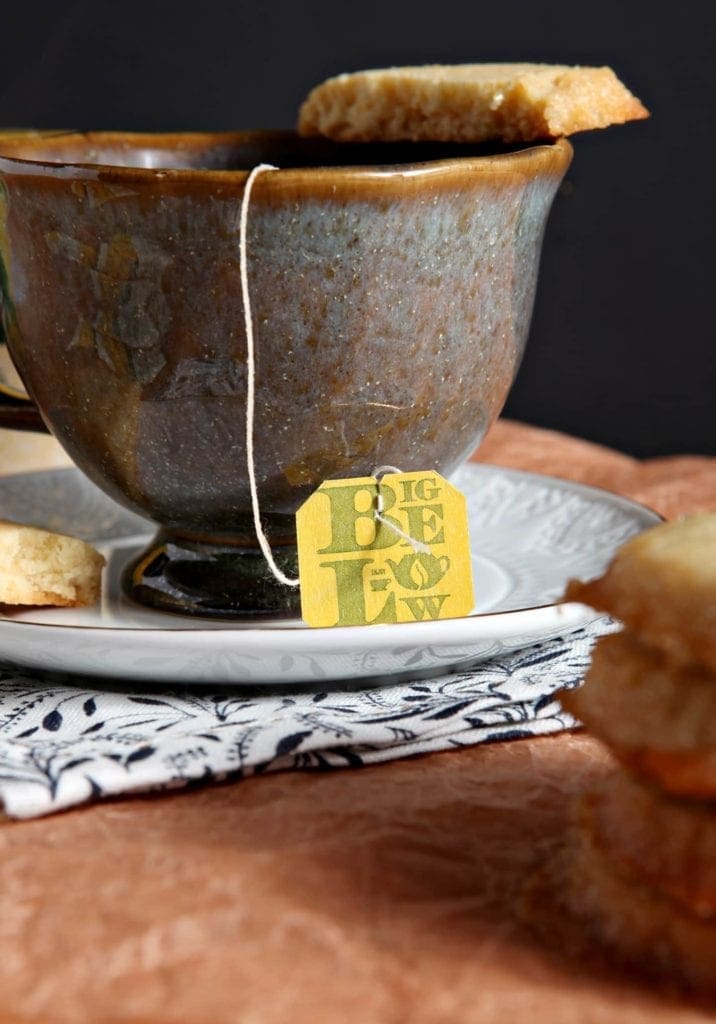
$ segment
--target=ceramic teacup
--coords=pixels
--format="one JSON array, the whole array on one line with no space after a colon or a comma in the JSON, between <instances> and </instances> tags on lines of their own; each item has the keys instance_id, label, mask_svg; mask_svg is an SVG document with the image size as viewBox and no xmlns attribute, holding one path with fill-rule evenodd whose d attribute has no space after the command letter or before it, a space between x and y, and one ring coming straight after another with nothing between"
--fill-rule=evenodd
<instances>
[{"instance_id":1,"label":"ceramic teacup","mask_svg":"<svg viewBox=\"0 0 716 1024\"><path fill-rule=\"evenodd\" d=\"M462 146L354 146L301 140L291 133L147 135L64 133L0 138L0 244L3 330L12 358L44 421L82 471L114 499L159 524L158 538L125 574L129 595L154 606L196 614L233 616L295 612L298 594L274 581L257 546L251 515L246 464L246 340L239 274L239 210L249 168L264 160L281 168L257 178L251 198L247 236L249 279L256 343L255 461L262 518L278 562L288 573L296 570L294 511L323 479L367 475L379 464L449 473L472 452L501 410L520 360L529 327L543 230L553 197L572 155L567 141L494 152Z\"/></svg>"}]
</instances>

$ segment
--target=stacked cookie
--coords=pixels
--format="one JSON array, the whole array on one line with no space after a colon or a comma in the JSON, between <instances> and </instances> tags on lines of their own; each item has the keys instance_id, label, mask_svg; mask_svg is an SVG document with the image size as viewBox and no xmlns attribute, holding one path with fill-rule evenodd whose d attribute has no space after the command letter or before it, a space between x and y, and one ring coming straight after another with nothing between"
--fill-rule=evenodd
<instances>
[{"instance_id":1,"label":"stacked cookie","mask_svg":"<svg viewBox=\"0 0 716 1024\"><path fill-rule=\"evenodd\" d=\"M583 688L563 695L563 704L612 750L623 766L599 790L586 795L579 809L579 839L572 869L570 902L574 910L597 924L602 935L630 959L716 995L716 514L702 514L654 528L626 543L602 578L587 584L571 583L566 596L612 614L624 623L624 631L599 640Z\"/></svg>"}]
</instances>

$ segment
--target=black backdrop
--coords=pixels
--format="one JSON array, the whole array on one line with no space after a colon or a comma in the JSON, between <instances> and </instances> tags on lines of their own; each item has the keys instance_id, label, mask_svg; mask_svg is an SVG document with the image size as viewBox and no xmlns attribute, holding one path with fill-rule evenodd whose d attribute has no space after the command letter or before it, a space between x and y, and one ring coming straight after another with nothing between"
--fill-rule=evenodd
<instances>
[{"instance_id":1,"label":"black backdrop","mask_svg":"<svg viewBox=\"0 0 716 1024\"><path fill-rule=\"evenodd\" d=\"M511 416L595 440L640 455L716 451L716 375L713 190L715 186L713 113L716 108L716 4L631 3L627 0L519 2L515 0L362 0L348 4L339 0L207 0L192 3L176 0L0 0L0 126L151 129L292 127L298 103L313 84L340 71L407 63L519 60L611 65L654 114L649 121L575 137L575 161L555 205L546 239L532 332L523 366L505 412Z\"/></svg>"}]
</instances>

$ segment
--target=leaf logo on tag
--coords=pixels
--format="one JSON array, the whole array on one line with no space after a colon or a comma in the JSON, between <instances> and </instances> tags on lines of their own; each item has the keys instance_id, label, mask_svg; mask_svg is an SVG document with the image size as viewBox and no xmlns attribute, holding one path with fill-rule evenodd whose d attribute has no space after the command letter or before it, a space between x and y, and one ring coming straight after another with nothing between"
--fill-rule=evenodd
<instances>
[{"instance_id":1,"label":"leaf logo on tag","mask_svg":"<svg viewBox=\"0 0 716 1024\"><path fill-rule=\"evenodd\" d=\"M311 626L357 625L418 621L468 615L474 604L466 504L464 496L440 475L433 472L388 473L379 481L372 477L325 481L297 511L298 554L303 619ZM375 514L380 506L380 520Z\"/></svg>"}]
</instances>

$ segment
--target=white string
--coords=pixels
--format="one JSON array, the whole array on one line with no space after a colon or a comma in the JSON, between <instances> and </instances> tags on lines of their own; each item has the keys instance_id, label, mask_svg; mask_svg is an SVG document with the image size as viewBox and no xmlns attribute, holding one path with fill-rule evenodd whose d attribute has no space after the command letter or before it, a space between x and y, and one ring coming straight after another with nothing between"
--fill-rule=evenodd
<instances>
[{"instance_id":1,"label":"white string","mask_svg":"<svg viewBox=\"0 0 716 1024\"><path fill-rule=\"evenodd\" d=\"M260 548L273 575L280 582L289 587L298 587L299 579L286 576L276 563L267 537L261 524L254 458L255 377L255 359L253 325L250 304L247 262L247 229L249 202L254 182L257 176L265 171L278 170L273 164L259 164L252 169L245 184L240 213L239 244L240 272L247 350L246 448L246 453L254 526Z\"/></svg>"},{"instance_id":2,"label":"white string","mask_svg":"<svg viewBox=\"0 0 716 1024\"><path fill-rule=\"evenodd\" d=\"M256 178L264 172L280 169L274 165L262 163L252 169L245 184L240 211L239 244L240 273L247 351L246 447L246 454L254 527L261 550L268 565L275 578L286 586L299 587L299 579L286 576L276 563L267 537L262 527L255 469L254 449L255 393L255 348L248 279L247 236L248 213L251 192ZM400 470L392 466L380 466L371 473L377 483L377 496L374 514L375 519L410 544L416 553L430 553L428 545L413 538L389 518L383 515L384 503L380 487L380 478L387 473L400 474Z\"/></svg>"},{"instance_id":3,"label":"white string","mask_svg":"<svg viewBox=\"0 0 716 1024\"><path fill-rule=\"evenodd\" d=\"M412 537L393 521L382 514L384 509L384 501L380 486L382 476L388 473L400 474L401 470L389 465L385 465L374 469L371 475L376 479L377 487L376 507L374 513L374 519L408 542L416 553L431 553L428 545Z\"/></svg>"}]
</instances>

